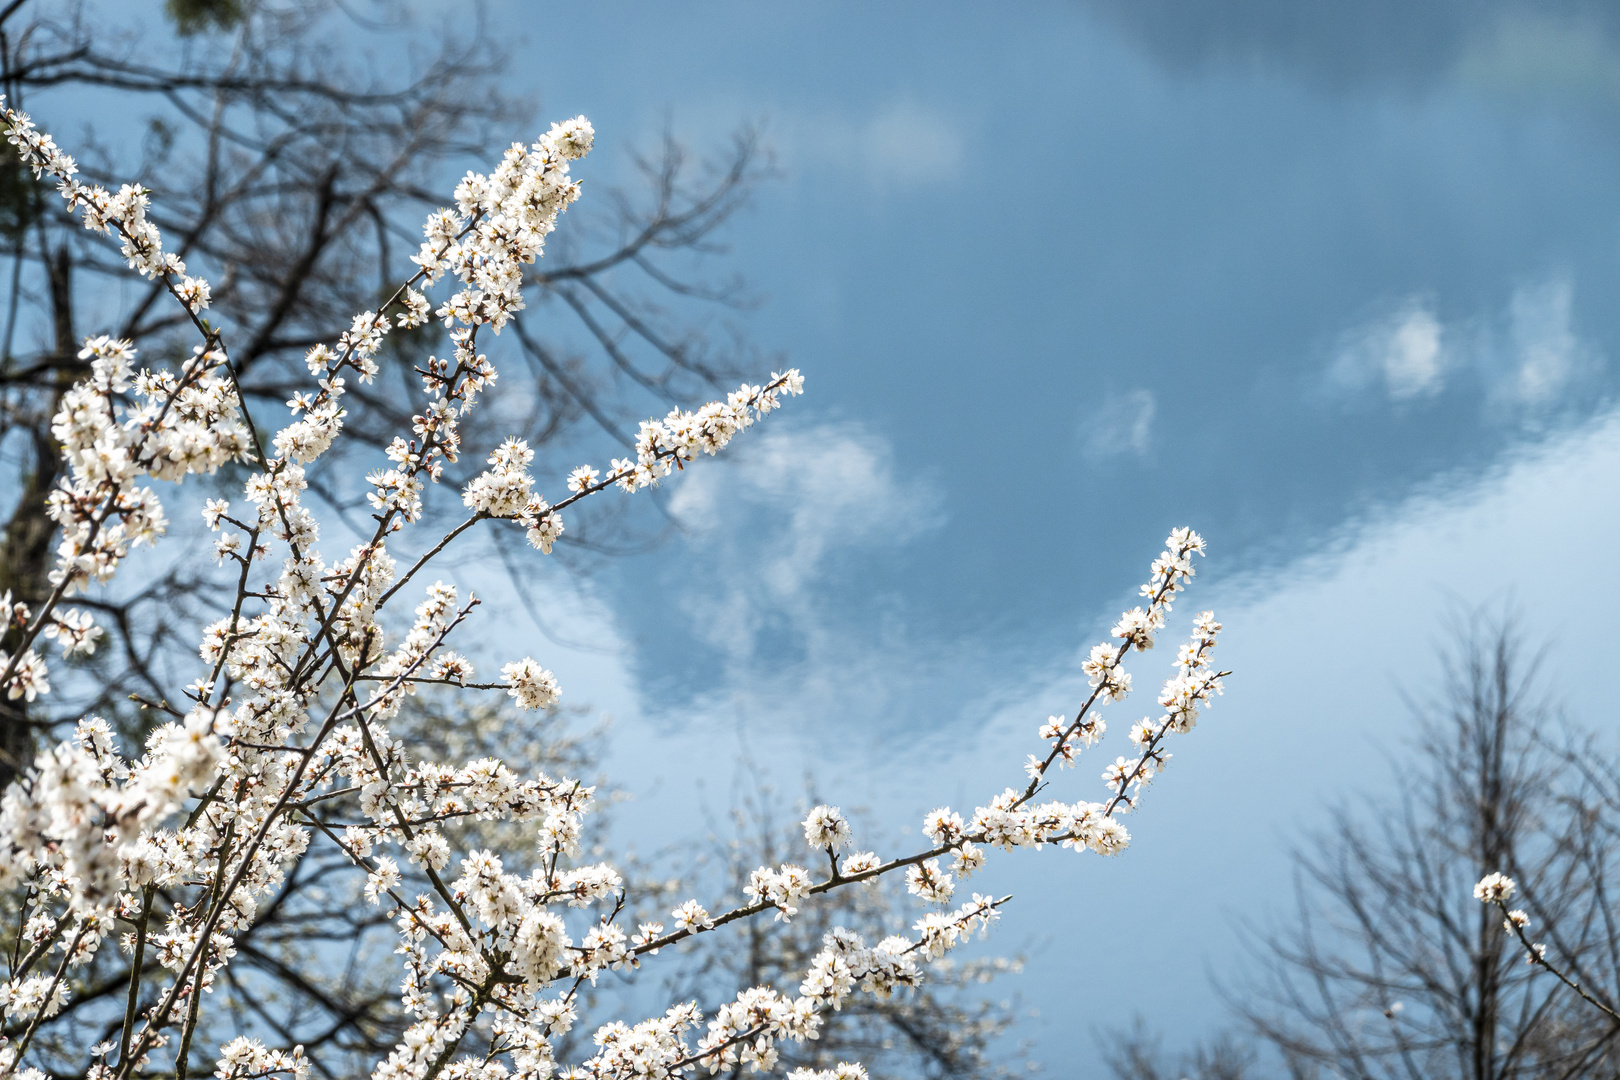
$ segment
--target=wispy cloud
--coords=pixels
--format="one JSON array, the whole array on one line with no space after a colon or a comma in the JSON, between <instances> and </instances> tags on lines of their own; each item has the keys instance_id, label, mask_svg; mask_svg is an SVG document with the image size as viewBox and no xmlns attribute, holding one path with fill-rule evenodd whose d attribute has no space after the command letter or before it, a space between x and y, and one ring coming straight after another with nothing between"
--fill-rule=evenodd
<instances>
[{"instance_id":1,"label":"wispy cloud","mask_svg":"<svg viewBox=\"0 0 1620 1080\"><path fill-rule=\"evenodd\" d=\"M867 162L877 176L896 183L913 184L946 178L957 170L964 157L964 140L961 131L944 115L907 101L897 101L887 105L865 122L861 134Z\"/></svg>"},{"instance_id":2,"label":"wispy cloud","mask_svg":"<svg viewBox=\"0 0 1620 1080\"><path fill-rule=\"evenodd\" d=\"M1432 398L1457 387L1472 386L1483 396L1487 413L1502 417L1532 418L1567 401L1575 388L1604 366L1602 352L1575 332L1573 313L1573 282L1561 274L1517 287L1501 309L1443 322L1430 298L1412 295L1337 336L1325 375L1328 386L1338 397L1376 392L1396 403Z\"/></svg>"},{"instance_id":3,"label":"wispy cloud","mask_svg":"<svg viewBox=\"0 0 1620 1080\"><path fill-rule=\"evenodd\" d=\"M1150 447L1153 423L1157 408L1155 396L1150 390L1141 388L1122 393L1111 393L1082 420L1079 427L1085 453L1090 458L1098 461L1126 455L1145 456Z\"/></svg>"},{"instance_id":4,"label":"wispy cloud","mask_svg":"<svg viewBox=\"0 0 1620 1080\"><path fill-rule=\"evenodd\" d=\"M1338 385L1353 389L1379 384L1392 400L1399 401L1438 393L1444 385L1447 363L1444 328L1424 298L1410 297L1392 309L1340 335L1329 376Z\"/></svg>"},{"instance_id":5,"label":"wispy cloud","mask_svg":"<svg viewBox=\"0 0 1620 1080\"><path fill-rule=\"evenodd\" d=\"M1527 408L1540 411L1558 402L1573 383L1602 365L1596 349L1578 338L1572 328L1572 284L1566 277L1516 289L1509 307L1511 351L1510 375L1498 383L1498 393Z\"/></svg>"},{"instance_id":6,"label":"wispy cloud","mask_svg":"<svg viewBox=\"0 0 1620 1080\"><path fill-rule=\"evenodd\" d=\"M829 167L847 175L853 172L873 187L906 189L955 180L961 176L967 148L962 119L909 99L901 98L887 101L864 115L834 114L781 116L770 124L777 149L795 171Z\"/></svg>"},{"instance_id":7,"label":"wispy cloud","mask_svg":"<svg viewBox=\"0 0 1620 1080\"><path fill-rule=\"evenodd\" d=\"M941 523L938 497L925 482L899 477L888 442L853 424L826 424L813 427L765 432L724 467L711 467L691 472L670 501L672 513L691 531L695 562L684 601L700 637L738 663L754 657L764 636L793 638L800 656L830 648L832 605L822 601L835 559L854 550L894 547Z\"/></svg>"}]
</instances>

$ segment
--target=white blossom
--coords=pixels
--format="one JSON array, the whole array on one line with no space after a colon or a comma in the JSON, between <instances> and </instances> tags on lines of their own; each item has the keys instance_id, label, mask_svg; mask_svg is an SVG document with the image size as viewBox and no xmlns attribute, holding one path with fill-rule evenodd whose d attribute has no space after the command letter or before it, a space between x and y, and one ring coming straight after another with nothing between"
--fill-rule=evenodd
<instances>
[{"instance_id":1,"label":"white blossom","mask_svg":"<svg viewBox=\"0 0 1620 1080\"><path fill-rule=\"evenodd\" d=\"M812 848L832 852L852 844L852 833L848 822L837 807L821 805L813 808L803 823L803 829L806 840Z\"/></svg>"},{"instance_id":2,"label":"white blossom","mask_svg":"<svg viewBox=\"0 0 1620 1080\"><path fill-rule=\"evenodd\" d=\"M1476 899L1487 903L1504 901L1512 897L1516 889L1516 884L1513 879L1498 872L1493 872L1484 876L1474 887L1474 895Z\"/></svg>"},{"instance_id":3,"label":"white blossom","mask_svg":"<svg viewBox=\"0 0 1620 1080\"><path fill-rule=\"evenodd\" d=\"M559 693L557 682L553 675L528 658L502 666L502 673L509 686L508 695L516 701L520 708L531 710L547 708L557 700Z\"/></svg>"}]
</instances>

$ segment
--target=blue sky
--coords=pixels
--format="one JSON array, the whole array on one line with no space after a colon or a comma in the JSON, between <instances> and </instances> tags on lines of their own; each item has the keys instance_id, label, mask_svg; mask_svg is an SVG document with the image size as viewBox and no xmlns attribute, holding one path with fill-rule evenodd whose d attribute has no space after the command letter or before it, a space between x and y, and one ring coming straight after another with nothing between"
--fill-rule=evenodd
<instances>
[{"instance_id":1,"label":"blue sky","mask_svg":"<svg viewBox=\"0 0 1620 1080\"><path fill-rule=\"evenodd\" d=\"M849 424L887 444L896 480L934 490L942 516L882 572L931 622L958 630L995 621L1063 620L1112 589L1170 524L1192 520L1212 536L1227 567L1295 558L1363 509L1400 497L1445 470L1479 470L1506 448L1600 409L1610 393L1608 304L1615 282L1613 83L1522 86L1540 52L1611 47L1585 23L1552 20L1518 58L1487 20L1476 43L1419 87L1372 72L1347 86L1321 87L1263 56L1183 67L1083 5L1033 5L1014 15L974 8L734 6L669 10L607 3L583 12L530 5L493 9L490 20L534 35L513 49L514 80L537 90L544 116L586 111L602 131L602 179L614 180L613 149L644 143L666 125L696 142L717 142L737 124L763 120L782 172L732 234L735 264L769 302L745 324L756 342L785 350L811 376L812 396L793 422ZM861 577L851 593L879 594Z\"/></svg>"}]
</instances>

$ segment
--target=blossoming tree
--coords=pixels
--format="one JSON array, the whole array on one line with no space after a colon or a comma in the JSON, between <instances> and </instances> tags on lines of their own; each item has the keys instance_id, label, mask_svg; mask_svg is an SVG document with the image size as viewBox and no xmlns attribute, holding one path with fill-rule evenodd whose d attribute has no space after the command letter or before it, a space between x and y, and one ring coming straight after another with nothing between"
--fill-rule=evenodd
<instances>
[{"instance_id":1,"label":"blossoming tree","mask_svg":"<svg viewBox=\"0 0 1620 1080\"><path fill-rule=\"evenodd\" d=\"M98 335L81 346L90 374L64 395L52 427L65 470L48 504L60 538L48 597L34 606L5 600L10 645L0 662L0 689L24 701L50 692L48 642L70 655L93 648L101 629L78 597L111 581L135 549L174 532L154 484L232 468L246 474L239 499L210 499L200 512L226 583L225 601L200 642L197 675L137 756L124 752L107 722L91 715L6 792L0 808L0 883L22 897L7 977L0 985L0 1075L84 1074L102 1080L171 1073L181 1080L210 1068L222 1080L309 1072L303 1048L270 1032L238 1030L209 1006L236 959L237 939L316 848L336 852L365 880L356 902L387 911L396 931L400 1003L409 1025L371 1074L378 1079L677 1076L739 1068L772 1069L782 1042L815 1039L826 1017L860 995L886 995L922 983L928 966L992 921L1008 898L957 891L995 849L1053 847L1117 855L1130 839L1120 820L1167 761L1166 740L1189 731L1226 676L1210 663L1219 624L1200 614L1158 699L1164 712L1131 728L1132 751L1105 768L1100 801L1052 799L1047 786L1105 732L1097 707L1128 695L1127 654L1151 648L1205 543L1189 529L1173 531L1135 607L1083 664L1093 689L1073 714L1048 719L1018 781L965 815L944 807L926 816L924 849L894 856L861 849L837 807L816 806L803 821L804 859L754 868L739 895L712 910L694 897L633 926L621 871L581 847L594 790L575 778L519 774L499 758L434 761L389 729L417 688L507 698L520 710L546 710L559 699L558 679L531 657L513 657L485 681L451 640L479 603L431 573L433 564L469 529L514 527L543 555L564 532L564 512L584 500L644 490L723 447L804 388L792 369L697 408L642 422L631 456L573 470L551 501L532 472L533 450L516 437L501 444L462 492L465 518L425 536L424 494L459 456L465 419L498 377L481 346L523 307L522 275L581 188L570 172L594 140L583 118L556 125L533 145L515 144L489 174L468 174L453 205L428 217L414 275L337 338L307 351L308 382L287 401L291 416L270 434L244 406L227 335L207 320L212 286L165 246L142 189L81 183L74 162L17 110L0 117L23 162L53 183L87 228L116 237L129 266L163 288L198 334L192 355L171 367L140 367L129 343ZM686 1000L639 1022L585 1016L586 989L606 972L654 967L661 951L698 947L743 921L791 919L807 899L894 875L933 910L876 941L834 926L794 983L745 987L707 1016ZM449 332L450 356L421 356L413 414L367 477L370 534L340 553L322 549L322 524L306 501L307 469L345 439L346 396L375 377L386 336L437 319ZM105 1001L107 1037L89 1047L48 1040L52 1020L77 993ZM512 823L533 837L522 863L489 849L455 850L455 826L470 819ZM127 984L108 991L75 979L112 937L130 956ZM594 1024L593 1051L568 1061L558 1049L578 1023ZM862 1076L853 1062L804 1076Z\"/></svg>"},{"instance_id":2,"label":"blossoming tree","mask_svg":"<svg viewBox=\"0 0 1620 1080\"><path fill-rule=\"evenodd\" d=\"M210 320L230 329L234 385L246 409L274 416L308 376L303 357L312 343L336 341L356 312L375 306L407 272L423 216L443 202L443 178L500 153L498 133L523 122L533 105L514 93L499 25L455 18L447 28L402 0L336 5L297 0L171 0L163 5L70 0L18 0L0 5L0 94L37 115L87 117L82 177L146 187L169 247L211 285ZM463 455L440 486L458 491L501 437L521 436L536 453L535 469L555 470L564 446L597 439L628 445L642 415L705 401L723 386L764 369L745 336L714 332L731 307L748 299L723 268L717 232L767 171L746 129L728 146L697 152L669 138L636 154L622 189L597 190L523 277L526 311L514 317L492 354L503 369L499 409L476 409L461 419ZM0 335L0 490L0 589L34 606L49 594L56 528L45 505L64 467L49 430L64 393L89 372L78 354L84 332L105 332L138 348L145 363L189 353L195 331L162 286L126 265L112 236L91 232L10 152L0 156L0 250L9 260ZM44 699L0 699L0 789L87 712L102 715L128 739L138 728L128 696L174 697L178 658L190 656L222 585L172 544L91 600L104 637ZM425 326L386 337L375 382L347 388L344 440L305 468L310 497L337 520L366 514L362 477L381 449L410 424L416 360L441 345L439 327ZM659 517L624 513L602 499L571 516L559 563L573 573L659 529ZM522 533L508 529L481 539L511 568L526 560ZM240 482L230 471L195 485L223 495ZM444 522L460 503L428 497L425 513ZM520 595L525 574L508 574Z\"/></svg>"}]
</instances>

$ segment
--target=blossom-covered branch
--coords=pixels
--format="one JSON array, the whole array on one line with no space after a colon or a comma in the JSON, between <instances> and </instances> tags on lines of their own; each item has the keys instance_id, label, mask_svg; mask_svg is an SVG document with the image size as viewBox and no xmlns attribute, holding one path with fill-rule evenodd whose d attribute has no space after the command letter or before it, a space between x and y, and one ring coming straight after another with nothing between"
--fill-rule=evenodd
<instances>
[{"instance_id":1,"label":"blossom-covered branch","mask_svg":"<svg viewBox=\"0 0 1620 1080\"><path fill-rule=\"evenodd\" d=\"M317 843L347 862L397 932L404 1034L373 1071L374 1080L663 1077L773 1066L782 1040L809 1040L856 992L883 996L921 983L927 965L992 923L1005 900L978 894L951 910L958 884L985 864L987 850L1047 846L1117 855L1130 839L1120 820L1169 759L1162 743L1190 730L1227 675L1210 664L1220 624L1202 613L1158 699L1165 712L1131 730L1135 753L1106 767L1102 801L1036 801L1055 762L1068 766L1104 732L1094 707L1129 695L1125 655L1150 649L1205 542L1188 528L1173 531L1134 608L1082 665L1092 690L1072 720L1050 719L1021 789L1009 786L964 818L945 807L924 819L928 849L892 859L853 851L852 829L837 807L817 806L803 823L806 842L828 864L824 877L794 863L755 868L736 904L712 918L694 898L672 909L673 931L657 921L626 927L627 885L611 861L586 859L582 840L596 791L577 779L520 775L497 757L436 762L389 730L419 685L503 691L520 710L547 710L560 699L558 678L530 656L501 664L501 681L478 682L474 662L449 646L479 601L441 579L423 589L408 621L388 605L460 536L483 523L513 522L543 554L563 535L563 511L585 498L644 490L727 444L804 388L799 371L784 371L697 408L643 421L630 457L574 468L555 503L541 496L530 446L506 439L459 494L470 514L402 570L390 546L423 521L425 495L461 453L464 419L499 377L480 345L523 309L522 277L581 188L570 172L595 137L583 117L555 126L534 144L515 144L489 174L468 173L449 207L428 217L414 275L379 309L360 313L338 339L307 351L308 383L286 402L292 416L262 445L241 397L223 333L203 320L212 289L164 247L143 190L80 184L73 161L23 115L7 108L2 121L23 162L51 178L88 228L117 235L130 268L165 285L204 339L176 371L135 367L135 349L105 336L84 344L92 374L64 397L55 428L70 472L50 503L62 533L53 594L39 612L6 608L19 642L0 674L9 694L46 694L46 671L32 644L49 634L70 653L94 647L96 627L84 611L57 611L61 600L114 578L133 544L158 542L170 525L148 483L242 467L244 511L210 498L200 516L232 581L228 601L202 635L189 705L152 731L140 756L125 756L104 719L88 717L0 800L0 882L25 896L18 949L0 993L0 1025L18 1036L0 1046L0 1075L43 1076L30 1056L36 1036L68 1000L72 978L115 932L135 956L117 1040L92 1050L85 1066L92 1080L123 1080L164 1067L185 1080L208 1024L207 994L230 973L239 940ZM805 899L903 871L909 891L934 909L872 945L844 928L830 931L795 987L748 986L707 1018L689 1001L632 1026L615 1020L595 1029L596 1054L568 1070L557 1042L580 1018L581 988L686 939L750 917L792 918ZM348 380L370 383L389 333L441 321L451 355L423 357L410 420L366 479L372 524L345 553L325 553L305 470L344 440ZM275 1049L240 1031L219 1047L214 1073L222 1079L306 1074L310 1061L297 1045ZM524 866L490 848L454 851L452 825L473 820L520 824L535 844ZM828 1076L862 1076L849 1062Z\"/></svg>"},{"instance_id":2,"label":"blossom-covered branch","mask_svg":"<svg viewBox=\"0 0 1620 1080\"><path fill-rule=\"evenodd\" d=\"M1474 888L1474 896L1483 903L1495 906L1504 916L1504 929L1515 937L1524 950L1526 963L1550 972L1564 985L1615 1023L1620 1025L1620 1013L1612 1006L1592 994L1554 961L1547 959L1547 945L1531 940L1526 931L1531 924L1530 916L1521 909L1508 909L1507 902L1517 889L1517 883L1511 878L1499 872L1492 872L1484 877Z\"/></svg>"}]
</instances>

